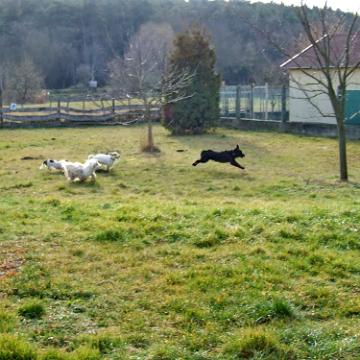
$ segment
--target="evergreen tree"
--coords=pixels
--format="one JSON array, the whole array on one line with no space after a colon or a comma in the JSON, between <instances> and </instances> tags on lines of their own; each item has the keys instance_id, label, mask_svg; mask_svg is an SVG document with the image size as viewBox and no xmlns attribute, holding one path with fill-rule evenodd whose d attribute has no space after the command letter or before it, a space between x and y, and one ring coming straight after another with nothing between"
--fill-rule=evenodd
<instances>
[{"instance_id":1,"label":"evergreen tree","mask_svg":"<svg viewBox=\"0 0 360 360\"><path fill-rule=\"evenodd\" d=\"M185 90L185 100L171 104L171 98L168 99L168 105L163 122L165 127L171 130L173 134L198 134L206 132L208 129L216 127L219 117L219 101L220 77L215 70L216 57L214 49L210 45L208 37L204 35L203 31L197 27L194 27L189 30L179 34L174 41L174 48L170 58L170 62L171 66L179 71L188 71L194 74L190 83Z\"/></svg>"}]
</instances>

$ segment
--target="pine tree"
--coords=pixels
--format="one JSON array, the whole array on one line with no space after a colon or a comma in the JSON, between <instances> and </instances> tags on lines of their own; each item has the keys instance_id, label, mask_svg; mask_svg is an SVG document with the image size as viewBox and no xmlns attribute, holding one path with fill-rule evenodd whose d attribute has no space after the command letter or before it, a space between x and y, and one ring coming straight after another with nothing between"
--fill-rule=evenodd
<instances>
[{"instance_id":1,"label":"pine tree","mask_svg":"<svg viewBox=\"0 0 360 360\"><path fill-rule=\"evenodd\" d=\"M174 42L174 48L170 57L170 63L172 67L182 71L186 70L194 74L190 83L185 90L186 95L184 100L171 105L171 98L168 100L167 113L172 116L165 116L163 123L174 134L198 134L206 132L209 128L215 128L218 122L219 116L219 101L220 77L215 70L216 57L214 49L210 45L209 39L200 28L194 27L182 33L178 34Z\"/></svg>"}]
</instances>

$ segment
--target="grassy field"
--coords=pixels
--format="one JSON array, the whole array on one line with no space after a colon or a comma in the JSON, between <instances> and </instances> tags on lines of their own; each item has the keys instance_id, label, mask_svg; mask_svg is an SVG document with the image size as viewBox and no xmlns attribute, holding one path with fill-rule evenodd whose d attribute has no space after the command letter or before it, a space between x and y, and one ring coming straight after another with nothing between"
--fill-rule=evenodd
<instances>
[{"instance_id":1,"label":"grassy field","mask_svg":"<svg viewBox=\"0 0 360 360\"><path fill-rule=\"evenodd\" d=\"M211 135L192 137L171 137L160 127L155 127L155 139L162 152L155 156L140 154L140 140L145 134L145 128L99 127L84 129L48 129L0 131L0 360L125 359L359 359L360 275L359 249L360 211L360 142L349 143L350 184L338 184L337 147L335 140L302 137L280 134L219 130ZM43 159L52 158L83 161L90 152L119 150L123 156L111 173L99 172L96 183L68 184L63 175L38 169ZM201 149L226 149L238 144L247 156L239 162L246 167L245 171L223 164L209 163L191 167Z\"/></svg>"}]
</instances>

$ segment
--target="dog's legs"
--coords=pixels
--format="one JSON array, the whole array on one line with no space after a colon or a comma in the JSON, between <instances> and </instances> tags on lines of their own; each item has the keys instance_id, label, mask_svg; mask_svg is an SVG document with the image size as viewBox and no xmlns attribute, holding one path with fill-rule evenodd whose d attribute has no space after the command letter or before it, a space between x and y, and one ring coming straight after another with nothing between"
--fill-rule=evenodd
<instances>
[{"instance_id":1,"label":"dog's legs","mask_svg":"<svg viewBox=\"0 0 360 360\"><path fill-rule=\"evenodd\" d=\"M232 160L230 163L231 165L241 169L246 169L238 163L237 164L236 160Z\"/></svg>"},{"instance_id":2,"label":"dog's legs","mask_svg":"<svg viewBox=\"0 0 360 360\"><path fill-rule=\"evenodd\" d=\"M200 158L200 159L195 161L192 165L195 166L199 164L200 163L207 163L205 162L209 161L209 159Z\"/></svg>"}]
</instances>

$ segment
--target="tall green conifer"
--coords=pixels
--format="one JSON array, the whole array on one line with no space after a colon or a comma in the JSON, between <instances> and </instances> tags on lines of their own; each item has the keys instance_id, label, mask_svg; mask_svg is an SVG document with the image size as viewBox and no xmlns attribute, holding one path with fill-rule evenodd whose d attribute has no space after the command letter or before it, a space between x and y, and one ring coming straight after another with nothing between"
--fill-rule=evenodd
<instances>
[{"instance_id":1,"label":"tall green conifer","mask_svg":"<svg viewBox=\"0 0 360 360\"><path fill-rule=\"evenodd\" d=\"M215 70L216 57L214 49L211 46L208 38L201 29L196 26L191 29L179 34L174 41L174 48L170 58L170 62L171 66L179 71L188 71L194 74L191 82L185 91L186 98L182 101L172 104L169 98L170 116L165 116L164 125L171 130L173 134L198 134L206 132L209 128L215 128L218 122L219 116L219 101L220 77Z\"/></svg>"}]
</instances>

